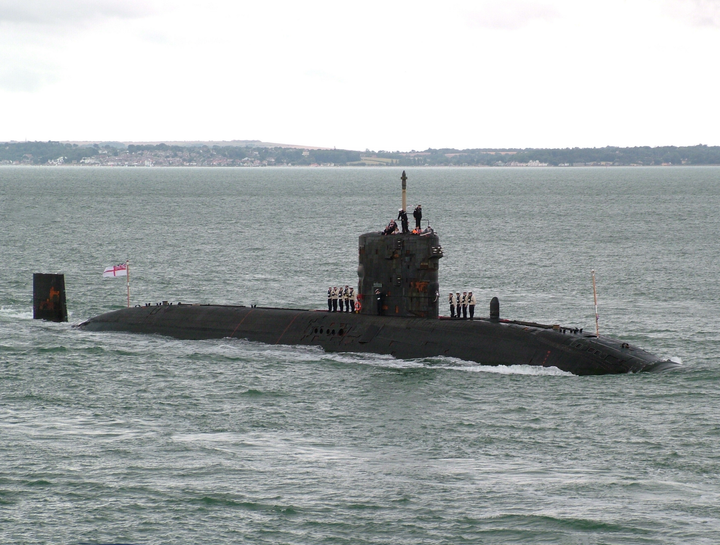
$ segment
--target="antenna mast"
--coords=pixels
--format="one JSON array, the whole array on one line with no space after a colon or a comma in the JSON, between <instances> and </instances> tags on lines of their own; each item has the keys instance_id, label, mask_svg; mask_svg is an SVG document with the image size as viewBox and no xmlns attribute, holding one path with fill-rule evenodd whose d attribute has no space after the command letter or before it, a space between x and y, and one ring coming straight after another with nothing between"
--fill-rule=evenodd
<instances>
[{"instance_id":1,"label":"antenna mast","mask_svg":"<svg viewBox=\"0 0 720 545\"><path fill-rule=\"evenodd\" d=\"M598 309L597 296L595 276L595 272L594 268L591 272L592 276L593 291L594 299L595 316L596 328L596 336L599 337L599 320Z\"/></svg>"}]
</instances>

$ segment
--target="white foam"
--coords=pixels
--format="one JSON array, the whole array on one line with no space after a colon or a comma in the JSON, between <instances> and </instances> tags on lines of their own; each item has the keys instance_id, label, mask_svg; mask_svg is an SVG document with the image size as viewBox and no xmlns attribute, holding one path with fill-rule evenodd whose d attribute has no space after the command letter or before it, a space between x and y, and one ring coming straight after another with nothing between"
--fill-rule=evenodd
<instances>
[{"instance_id":1,"label":"white foam","mask_svg":"<svg viewBox=\"0 0 720 545\"><path fill-rule=\"evenodd\" d=\"M366 353L343 352L345 353L326 353L323 359L345 364L358 365L367 365L376 367L391 368L421 368L425 366L423 363L417 360L406 360L398 359L390 355Z\"/></svg>"},{"instance_id":2,"label":"white foam","mask_svg":"<svg viewBox=\"0 0 720 545\"><path fill-rule=\"evenodd\" d=\"M490 373L506 375L520 375L543 376L567 376L572 377L577 376L572 373L563 371L556 367L548 367L525 365L473 365L464 367L448 366L442 366L441 368L461 371Z\"/></svg>"},{"instance_id":3,"label":"white foam","mask_svg":"<svg viewBox=\"0 0 720 545\"><path fill-rule=\"evenodd\" d=\"M336 362L349 364L366 365L377 367L400 369L411 369L415 368L440 369L465 372L482 372L509 375L558 376L577 376L571 373L563 371L555 367L548 367L524 365L484 365L455 358L441 357L406 360L398 359L389 355L384 355L360 353L327 353L324 359L329 359Z\"/></svg>"},{"instance_id":4,"label":"white foam","mask_svg":"<svg viewBox=\"0 0 720 545\"><path fill-rule=\"evenodd\" d=\"M427 358L423 360L428 368L443 369L468 372L481 372L508 375L558 376L577 376L573 374L561 370L556 367L548 367L525 365L485 365L450 357L439 356L435 358Z\"/></svg>"},{"instance_id":5,"label":"white foam","mask_svg":"<svg viewBox=\"0 0 720 545\"><path fill-rule=\"evenodd\" d=\"M33 314L32 310L28 310L24 308L22 310L18 308L8 307L2 306L4 307L0 307L0 318L4 318L6 317L12 320L33 320Z\"/></svg>"}]
</instances>

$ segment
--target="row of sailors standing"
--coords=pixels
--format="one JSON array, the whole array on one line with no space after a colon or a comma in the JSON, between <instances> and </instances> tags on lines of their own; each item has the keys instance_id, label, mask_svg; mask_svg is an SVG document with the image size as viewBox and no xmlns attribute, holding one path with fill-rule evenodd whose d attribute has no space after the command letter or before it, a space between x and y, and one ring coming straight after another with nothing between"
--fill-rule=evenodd
<instances>
[{"instance_id":1,"label":"row of sailors standing","mask_svg":"<svg viewBox=\"0 0 720 545\"><path fill-rule=\"evenodd\" d=\"M355 289L347 285L343 288L333 287L328 287L328 312L355 312L357 298L354 290Z\"/></svg>"},{"instance_id":2,"label":"row of sailors standing","mask_svg":"<svg viewBox=\"0 0 720 545\"><path fill-rule=\"evenodd\" d=\"M398 212L397 220L401 220L402 231L403 235L409 233L409 222L407 214L405 210L401 208ZM422 209L421 205L419 203L412 212L415 219L416 226L412 233L416 234L421 231ZM398 228L395 219L391 219L388 225L383 232L383 235L388 235L398 233Z\"/></svg>"},{"instance_id":3,"label":"row of sailors standing","mask_svg":"<svg viewBox=\"0 0 720 545\"><path fill-rule=\"evenodd\" d=\"M469 311L470 320L474 320L474 311L476 303L476 299L472 292L463 292L462 295L458 292L454 295L451 291L449 294L449 302L451 318L458 318L467 319Z\"/></svg>"}]
</instances>

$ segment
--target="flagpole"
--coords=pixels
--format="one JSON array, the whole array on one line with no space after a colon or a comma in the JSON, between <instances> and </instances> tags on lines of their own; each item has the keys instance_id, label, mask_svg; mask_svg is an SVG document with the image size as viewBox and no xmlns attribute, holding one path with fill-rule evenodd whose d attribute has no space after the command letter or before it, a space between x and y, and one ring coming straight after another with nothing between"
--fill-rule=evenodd
<instances>
[{"instance_id":1,"label":"flagpole","mask_svg":"<svg viewBox=\"0 0 720 545\"><path fill-rule=\"evenodd\" d=\"M596 326L596 336L599 337L599 319L598 310L597 295L596 288L595 273L594 268L591 272L592 276L593 291L594 297L595 318Z\"/></svg>"},{"instance_id":2,"label":"flagpole","mask_svg":"<svg viewBox=\"0 0 720 545\"><path fill-rule=\"evenodd\" d=\"M130 271L129 260L126 260L126 270L127 292L127 307L130 308Z\"/></svg>"}]
</instances>

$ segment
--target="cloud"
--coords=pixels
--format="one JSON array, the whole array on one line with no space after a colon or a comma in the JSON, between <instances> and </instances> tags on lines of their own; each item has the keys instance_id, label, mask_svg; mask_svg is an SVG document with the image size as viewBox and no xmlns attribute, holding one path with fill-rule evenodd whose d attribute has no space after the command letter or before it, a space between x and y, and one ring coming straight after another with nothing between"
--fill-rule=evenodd
<instances>
[{"instance_id":1,"label":"cloud","mask_svg":"<svg viewBox=\"0 0 720 545\"><path fill-rule=\"evenodd\" d=\"M672 14L683 18L695 26L702 27L716 27L720 28L720 0L668 0L668 6Z\"/></svg>"},{"instance_id":2,"label":"cloud","mask_svg":"<svg viewBox=\"0 0 720 545\"><path fill-rule=\"evenodd\" d=\"M48 85L62 80L68 64L78 59L87 64L96 58L94 48L88 48L78 57L77 44L81 43L81 38L93 34L99 36L111 35L113 25L122 29L132 28L126 23L151 16L168 4L166 0L0 0L0 90L16 93L36 93Z\"/></svg>"},{"instance_id":3,"label":"cloud","mask_svg":"<svg viewBox=\"0 0 720 545\"><path fill-rule=\"evenodd\" d=\"M482 3L480 10L474 10L467 14L467 21L470 26L499 30L515 30L525 26L535 21L545 21L553 19L560 15L554 7L547 4L519 0L515 1L510 0L505 2L487 1Z\"/></svg>"},{"instance_id":4,"label":"cloud","mask_svg":"<svg viewBox=\"0 0 720 545\"><path fill-rule=\"evenodd\" d=\"M39 71L31 68L21 67L13 67L0 70L0 89L12 92L35 92L56 79L52 71Z\"/></svg>"},{"instance_id":5,"label":"cloud","mask_svg":"<svg viewBox=\"0 0 720 545\"><path fill-rule=\"evenodd\" d=\"M154 13L156 9L151 1L142 2L138 0L0 0L0 24L31 24L49 25L73 23L82 23L94 19L119 18L124 19L141 17Z\"/></svg>"},{"instance_id":6,"label":"cloud","mask_svg":"<svg viewBox=\"0 0 720 545\"><path fill-rule=\"evenodd\" d=\"M313 69L304 70L303 74L307 77L313 80L323 83L344 83L343 79L337 74L329 71Z\"/></svg>"}]
</instances>

